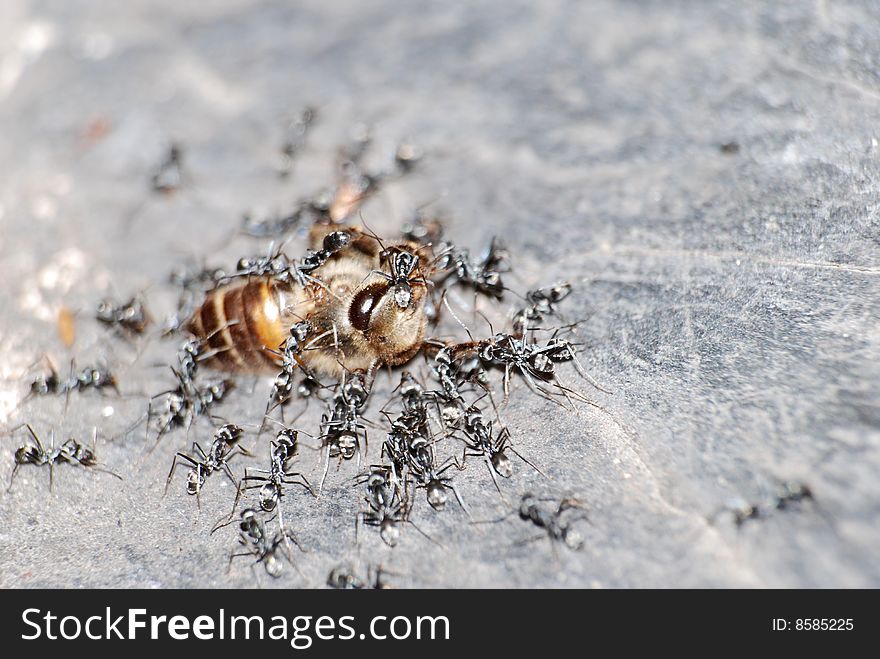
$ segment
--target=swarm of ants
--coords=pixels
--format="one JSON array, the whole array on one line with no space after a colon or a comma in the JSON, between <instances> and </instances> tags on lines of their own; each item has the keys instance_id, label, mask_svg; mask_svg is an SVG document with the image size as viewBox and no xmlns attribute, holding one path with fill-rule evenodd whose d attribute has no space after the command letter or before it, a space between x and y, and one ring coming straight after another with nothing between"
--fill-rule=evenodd
<instances>
[{"instance_id":1,"label":"swarm of ants","mask_svg":"<svg viewBox=\"0 0 880 659\"><path fill-rule=\"evenodd\" d=\"M214 525L213 533L238 521L238 545L229 558L247 557L273 578L282 575L283 557L296 568L290 543L305 551L284 519L284 498L292 486L316 499L322 496L332 463L355 463L353 482L359 505L354 534L374 531L390 548L398 544L407 527L435 543L412 519L422 490L429 511L441 512L453 498L467 517L476 523L455 481L455 474L479 462L509 513L536 528L552 543L577 552L586 544L576 525L587 518L583 503L571 497L549 501L525 492L517 506L509 504L498 479L514 479L516 460L546 478L537 465L518 450L502 413L516 381L549 403L568 409L597 404L570 382L575 376L597 390L606 391L588 375L579 358L578 323L568 321L561 312L573 286L560 281L517 295L504 283L512 260L502 241L494 238L479 256L442 238L442 223L420 212L394 237L379 238L358 215L361 205L387 181L406 175L417 163L421 153L409 143L400 144L387 168L367 172L361 162L371 139L364 132L340 154L338 183L330 190L299 202L291 212L270 218L243 217L241 234L272 241L264 252L240 258L231 268L177 269L169 279L179 292L178 310L163 323L162 336L179 339L168 389L149 398L142 423L149 451L175 431L210 425L212 441L175 454L164 486L167 493L181 465L186 469L184 492L194 497L199 507L210 476L220 471L236 488L230 513ZM239 477L231 465L254 457L255 450L242 447L245 429L218 416L217 409L236 389L236 374L268 375L272 378L256 434L258 443L268 434L268 465L246 465ZM29 441L15 452L13 478L22 465L49 466L51 483L55 465L65 463L98 469L95 452L72 439L47 451L34 429L27 425ZM478 297L497 305L510 296L520 299L504 326L479 339L454 310L447 294L454 289L472 292L476 319ZM72 363L69 377L61 377L55 367L31 382L29 397L116 389L116 379L105 366L76 370ZM121 303L106 298L96 306L95 319L123 340L142 335L153 322L142 294ZM309 108L290 124L280 151L279 177L288 177L316 116ZM333 588L388 588L387 570L371 564L362 577L348 564L332 570L326 583ZM151 180L155 194L172 195L186 180L181 146L174 145ZM285 419L286 411L314 400L325 407L319 425L310 432ZM313 484L298 466L301 437L306 437L323 456L322 476ZM375 381L386 368L394 380L392 396L371 419L367 416ZM306 229L310 246L293 258L287 245L295 231ZM776 508L813 496L809 489L791 486ZM448 315L460 331L456 339L434 334L441 318ZM759 514L756 507L734 513L737 526Z\"/></svg>"}]
</instances>

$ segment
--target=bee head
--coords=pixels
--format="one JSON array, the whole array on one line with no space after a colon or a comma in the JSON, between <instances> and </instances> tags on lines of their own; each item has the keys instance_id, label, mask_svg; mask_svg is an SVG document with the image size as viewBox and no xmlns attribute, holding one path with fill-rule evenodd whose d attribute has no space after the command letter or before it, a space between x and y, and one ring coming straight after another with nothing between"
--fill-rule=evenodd
<instances>
[{"instance_id":1,"label":"bee head","mask_svg":"<svg viewBox=\"0 0 880 659\"><path fill-rule=\"evenodd\" d=\"M361 332L377 353L384 356L384 362L394 365L410 357L420 345L424 335L426 321L424 306L427 295L427 289L424 283L412 283L408 306L402 307L399 302L400 298L398 289L388 281L380 277L369 282L356 292L351 301L348 315L351 326L357 331Z\"/></svg>"}]
</instances>

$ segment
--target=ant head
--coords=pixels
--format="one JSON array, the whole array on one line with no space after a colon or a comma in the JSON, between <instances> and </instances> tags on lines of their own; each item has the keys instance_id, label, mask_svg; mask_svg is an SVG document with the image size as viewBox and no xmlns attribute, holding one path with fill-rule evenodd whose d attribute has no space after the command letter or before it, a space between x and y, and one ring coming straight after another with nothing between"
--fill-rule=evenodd
<instances>
[{"instance_id":1,"label":"ant head","mask_svg":"<svg viewBox=\"0 0 880 659\"><path fill-rule=\"evenodd\" d=\"M97 457L94 452L90 449L82 446L78 462L84 466L93 466L97 465Z\"/></svg>"},{"instance_id":2,"label":"ant head","mask_svg":"<svg viewBox=\"0 0 880 659\"><path fill-rule=\"evenodd\" d=\"M16 464L24 464L36 461L39 454L38 448L33 446L28 445L19 448L15 451L14 460Z\"/></svg>"},{"instance_id":3,"label":"ant head","mask_svg":"<svg viewBox=\"0 0 880 659\"><path fill-rule=\"evenodd\" d=\"M336 447L340 456L346 460L353 458L357 451L358 445L358 440L356 434L350 431L344 431L339 437L336 443Z\"/></svg>"}]
</instances>

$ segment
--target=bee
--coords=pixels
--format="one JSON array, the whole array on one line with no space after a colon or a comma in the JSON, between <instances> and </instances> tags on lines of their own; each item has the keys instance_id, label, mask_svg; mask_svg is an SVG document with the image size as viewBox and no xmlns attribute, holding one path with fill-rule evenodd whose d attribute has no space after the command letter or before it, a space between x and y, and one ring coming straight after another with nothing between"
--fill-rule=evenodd
<instances>
[{"instance_id":1,"label":"bee","mask_svg":"<svg viewBox=\"0 0 880 659\"><path fill-rule=\"evenodd\" d=\"M297 362L308 372L341 378L348 373L361 372L374 373L381 365L395 366L409 361L422 347L427 321L425 310L430 271L413 278L418 263L432 263L431 247L408 241L396 241L386 245L360 228L328 223L312 226L310 250L302 261L284 260L284 273L254 269L210 291L188 322L188 330L214 350L206 364L224 370L246 372L277 372L282 365L284 347L295 324L307 320L310 330Z\"/></svg>"}]
</instances>

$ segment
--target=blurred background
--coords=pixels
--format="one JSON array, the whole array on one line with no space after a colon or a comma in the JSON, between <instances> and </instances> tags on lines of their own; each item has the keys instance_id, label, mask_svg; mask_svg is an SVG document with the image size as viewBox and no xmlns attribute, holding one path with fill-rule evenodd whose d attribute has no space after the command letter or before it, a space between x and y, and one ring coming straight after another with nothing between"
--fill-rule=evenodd
<instances>
[{"instance_id":1,"label":"blurred background","mask_svg":"<svg viewBox=\"0 0 880 659\"><path fill-rule=\"evenodd\" d=\"M61 465L50 494L46 469L22 467L11 490L0 495L0 586L214 587L323 585L332 566L350 562L360 573L381 563L394 587L860 587L880 585L880 299L880 10L874 1L728 2L625 1L459 2L45 1L5 0L0 9L0 423L6 430L28 421L40 435L90 440L96 427L99 459L125 480ZM456 505L436 514L421 500L412 517L442 548L409 529L393 551L372 532L353 537L359 497L350 464L331 474L320 503L291 490L284 514L308 551L278 581L226 559L236 544L234 526L209 536L213 523L229 510L234 490L221 475L208 481L198 509L179 478L162 498L170 458L188 445L183 433L166 436L149 456L142 430L124 434L145 412L147 397L167 388L177 344L152 333L134 343L112 336L93 320L98 300L143 292L157 321L173 311L176 295L167 274L179 265L223 265L265 251L265 242L238 234L242 216L282 213L333 182L335 153L361 124L372 127L371 157L382 163L405 138L425 154L413 174L390 183L363 208L370 227L390 236L425 203L445 219L446 237L475 251L500 234L511 249L515 268L510 285L520 291L564 279L575 286L568 308L582 323L584 365L611 393L587 392L603 408L564 413L518 386L503 414L518 449L554 479L550 483L520 462L503 488L510 503L526 492L581 499L590 513L579 553L545 541L523 544L536 530L515 517L496 524L472 525ZM44 354L60 366L105 363L116 373L121 393L24 400ZM455 478L476 520L498 519L510 512L477 462ZM221 414L251 424L262 412L270 379L243 378ZM307 106L317 108L314 128L287 178L276 171L286 128ZM173 143L181 147L183 180L174 194L154 194L150 179ZM814 498L776 508L779 488L787 481L808 486ZM0 476L7 477L22 430L0 434ZM70 312L77 336L69 348L59 335L58 318ZM758 504L763 516L737 524L734 511ZM321 409L312 404L301 421L314 431ZM189 440L211 443L204 425ZM571 371L569 384L589 390Z\"/></svg>"}]
</instances>

